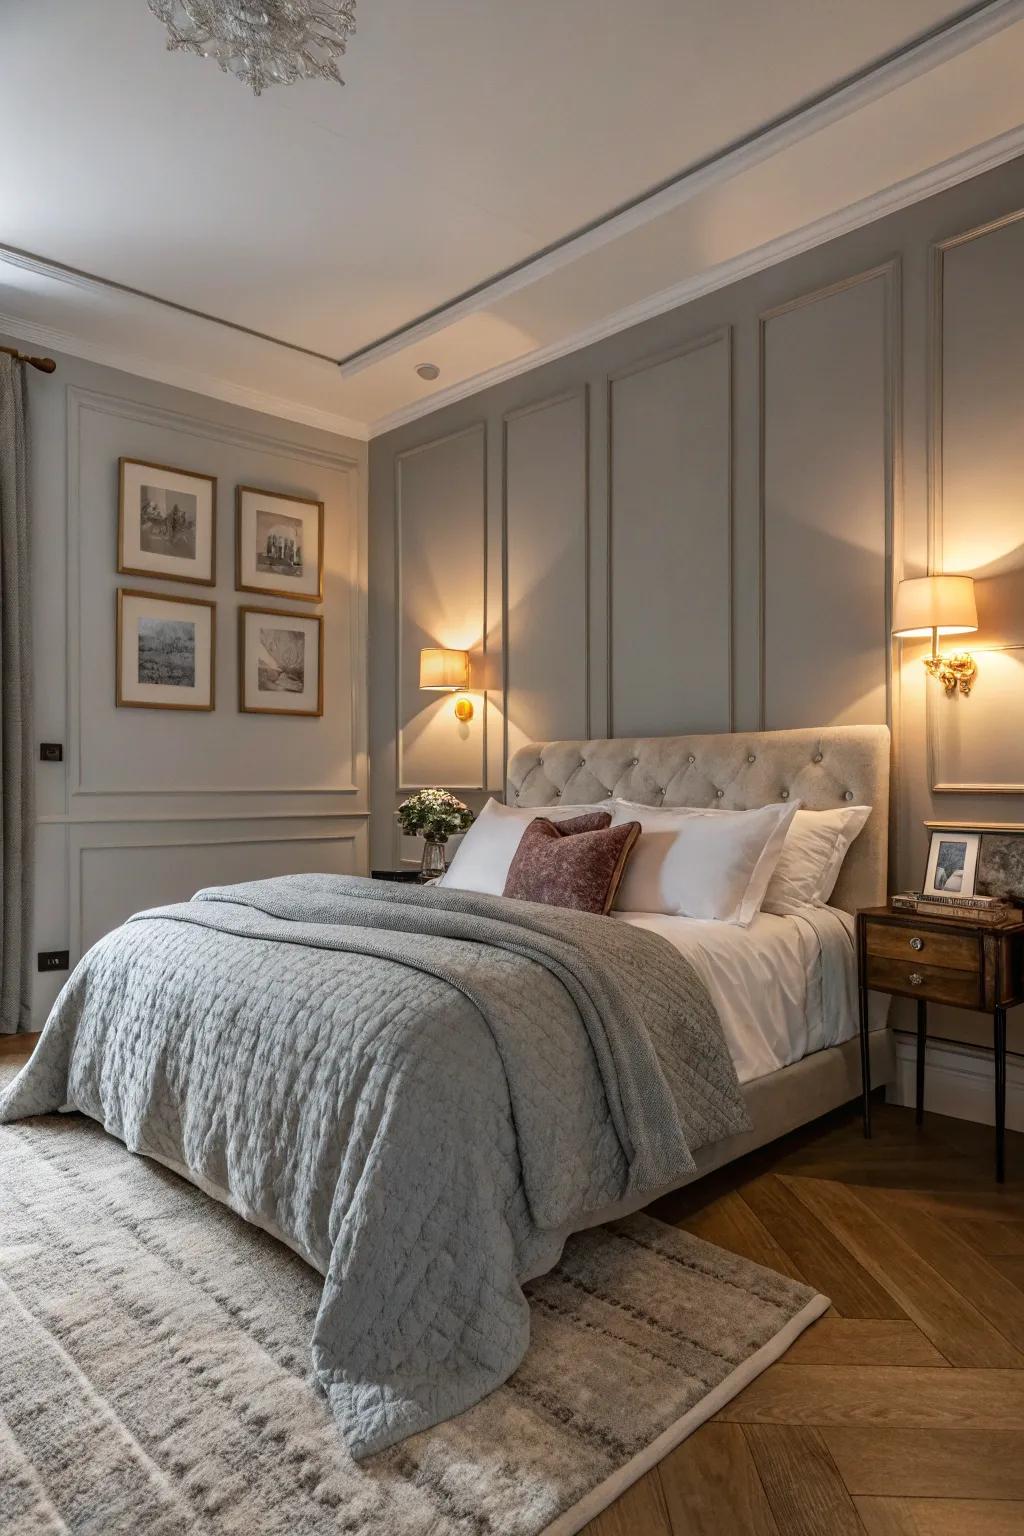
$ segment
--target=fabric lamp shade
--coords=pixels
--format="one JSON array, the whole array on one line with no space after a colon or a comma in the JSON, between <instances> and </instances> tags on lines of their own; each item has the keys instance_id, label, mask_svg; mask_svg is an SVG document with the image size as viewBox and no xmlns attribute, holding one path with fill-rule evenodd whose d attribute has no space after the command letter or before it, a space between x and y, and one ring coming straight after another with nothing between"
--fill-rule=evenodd
<instances>
[{"instance_id":1,"label":"fabric lamp shade","mask_svg":"<svg viewBox=\"0 0 1024 1536\"><path fill-rule=\"evenodd\" d=\"M469 653L463 650L440 648L422 648L420 652L420 669L419 686L421 690L436 690L455 691L469 688Z\"/></svg>"},{"instance_id":2,"label":"fabric lamp shade","mask_svg":"<svg viewBox=\"0 0 1024 1536\"><path fill-rule=\"evenodd\" d=\"M934 633L965 633L977 631L978 623L973 578L969 576L940 574L902 581L897 588L893 616L893 635L906 637L930 636Z\"/></svg>"}]
</instances>

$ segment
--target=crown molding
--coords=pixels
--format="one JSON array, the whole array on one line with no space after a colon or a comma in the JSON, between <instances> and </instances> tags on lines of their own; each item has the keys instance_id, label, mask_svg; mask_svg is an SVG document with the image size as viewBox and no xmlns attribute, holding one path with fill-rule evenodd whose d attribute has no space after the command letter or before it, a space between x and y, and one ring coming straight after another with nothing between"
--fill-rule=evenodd
<instances>
[{"instance_id":1,"label":"crown molding","mask_svg":"<svg viewBox=\"0 0 1024 1536\"><path fill-rule=\"evenodd\" d=\"M1024 153L1024 124L840 210L681 281L547 346L538 348L371 422L368 434L371 440L497 384L516 377L780 263L995 168Z\"/></svg>"},{"instance_id":2,"label":"crown molding","mask_svg":"<svg viewBox=\"0 0 1024 1536\"><path fill-rule=\"evenodd\" d=\"M112 346L0 311L0 329L16 339L271 416L360 441L376 438L503 382L519 376L784 261L992 169L1024 153L1023 125L860 201L653 294L563 338L488 369L368 423L304 403L234 383L204 372L168 364L163 360ZM104 290L101 282L49 268L44 261L0 252L0 262L19 266L89 291Z\"/></svg>"},{"instance_id":3,"label":"crown molding","mask_svg":"<svg viewBox=\"0 0 1024 1536\"><path fill-rule=\"evenodd\" d=\"M340 375L349 377L428 338L457 321L519 291L601 247L681 207L702 192L760 164L975 46L1024 18L1024 0L991 0L975 5L883 59L756 130L526 259L338 360Z\"/></svg>"},{"instance_id":4,"label":"crown molding","mask_svg":"<svg viewBox=\"0 0 1024 1536\"><path fill-rule=\"evenodd\" d=\"M62 353L260 413L365 442L369 435L367 424L323 409L247 387L201 371L175 366L142 353L124 352L115 347L0 311L0 330L23 342L29 342L46 350ZM31 269L46 276L59 276L40 262L35 262ZM76 282L75 286L90 287L88 283Z\"/></svg>"}]
</instances>

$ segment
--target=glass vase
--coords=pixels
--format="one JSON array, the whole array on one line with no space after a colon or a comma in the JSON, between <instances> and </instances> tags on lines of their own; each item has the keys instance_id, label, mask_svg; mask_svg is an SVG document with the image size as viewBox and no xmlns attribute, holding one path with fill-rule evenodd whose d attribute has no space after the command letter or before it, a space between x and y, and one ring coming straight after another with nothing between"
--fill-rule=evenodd
<instances>
[{"instance_id":1,"label":"glass vase","mask_svg":"<svg viewBox=\"0 0 1024 1536\"><path fill-rule=\"evenodd\" d=\"M445 852L446 838L425 835L421 865L420 878L424 881L435 878L444 874L446 869L446 859Z\"/></svg>"}]
</instances>

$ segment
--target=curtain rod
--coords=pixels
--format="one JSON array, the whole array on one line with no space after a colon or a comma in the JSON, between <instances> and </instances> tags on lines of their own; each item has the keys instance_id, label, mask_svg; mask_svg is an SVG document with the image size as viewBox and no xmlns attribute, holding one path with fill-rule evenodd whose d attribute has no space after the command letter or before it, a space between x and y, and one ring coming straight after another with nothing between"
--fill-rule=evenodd
<instances>
[{"instance_id":1,"label":"curtain rod","mask_svg":"<svg viewBox=\"0 0 1024 1536\"><path fill-rule=\"evenodd\" d=\"M9 355L16 361L30 366L44 373L51 374L56 370L56 362L52 358L28 355L20 352L16 348L0 344L0 352Z\"/></svg>"}]
</instances>

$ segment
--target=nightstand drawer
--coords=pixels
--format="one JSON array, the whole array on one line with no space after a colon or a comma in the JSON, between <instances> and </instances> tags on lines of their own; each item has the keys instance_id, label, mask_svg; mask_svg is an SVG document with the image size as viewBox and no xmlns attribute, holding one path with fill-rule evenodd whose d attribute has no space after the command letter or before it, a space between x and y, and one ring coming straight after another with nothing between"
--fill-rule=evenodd
<instances>
[{"instance_id":1,"label":"nightstand drawer","mask_svg":"<svg viewBox=\"0 0 1024 1536\"><path fill-rule=\"evenodd\" d=\"M958 934L900 925L896 926L870 922L866 926L866 947L868 954L913 962L920 969L916 962L947 969L978 972L981 962L978 937L973 934Z\"/></svg>"},{"instance_id":2,"label":"nightstand drawer","mask_svg":"<svg viewBox=\"0 0 1024 1536\"><path fill-rule=\"evenodd\" d=\"M932 1001L979 1008L983 1003L980 971L948 968L920 962L911 951L906 957L894 958L869 953L867 959L867 985L880 990L898 992Z\"/></svg>"}]
</instances>

